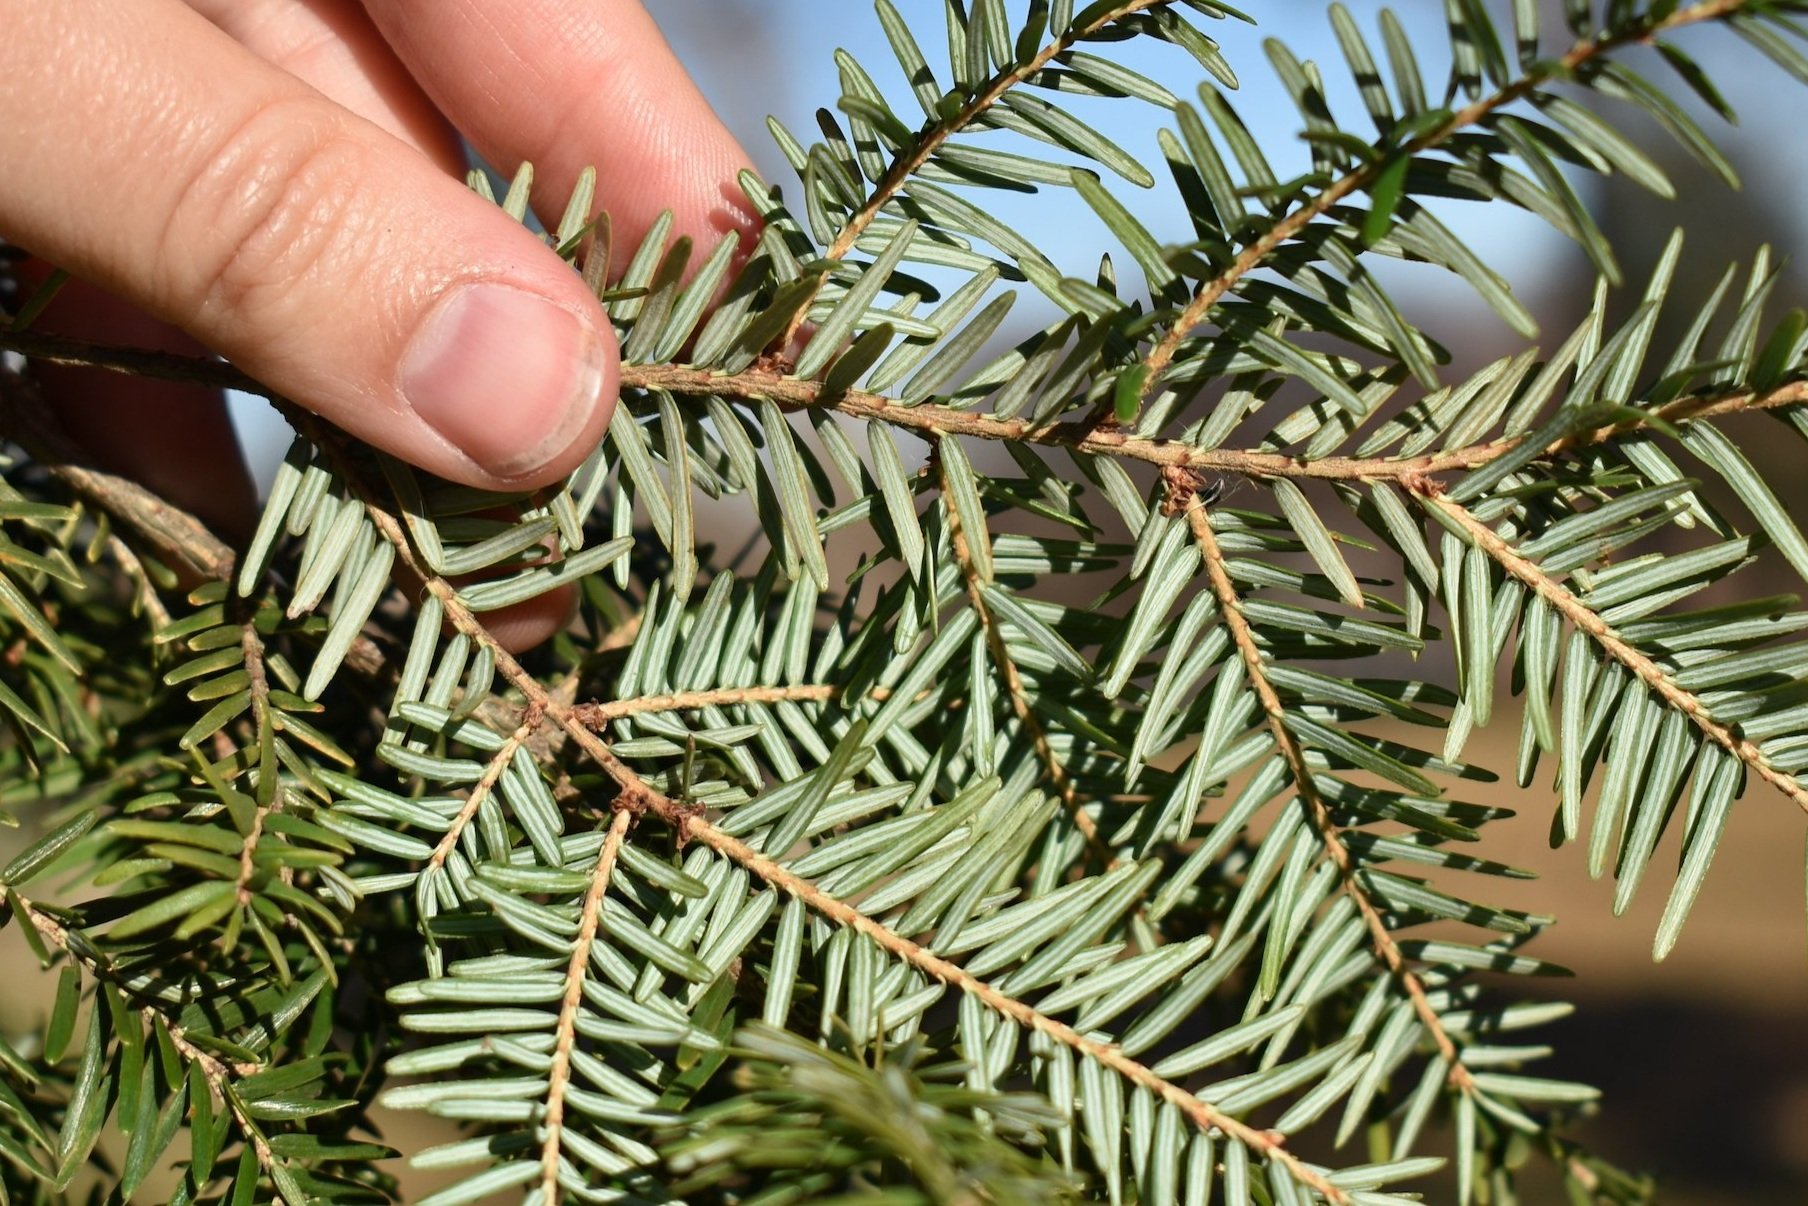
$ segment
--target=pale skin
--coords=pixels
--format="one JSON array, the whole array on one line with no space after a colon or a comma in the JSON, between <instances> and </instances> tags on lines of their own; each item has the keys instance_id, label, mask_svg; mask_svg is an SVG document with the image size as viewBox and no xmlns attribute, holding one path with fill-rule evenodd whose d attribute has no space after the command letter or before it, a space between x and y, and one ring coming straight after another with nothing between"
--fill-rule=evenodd
<instances>
[{"instance_id":1,"label":"pale skin","mask_svg":"<svg viewBox=\"0 0 1808 1206\"><path fill-rule=\"evenodd\" d=\"M613 331L594 298L552 251L464 186L460 135L503 170L532 161L536 213L555 223L581 170L596 167L598 204L610 212L618 245L634 246L663 209L674 210L676 230L706 248L754 223L734 181L748 161L635 0L0 0L0 237L79 278L40 319L41 329L113 343L218 353L343 429L430 472L477 487L520 490L558 481L596 445L614 408L618 377ZM227 531L244 528L254 504L219 395L192 387L64 369L41 374L63 423L106 466L128 474ZM545 639L563 620L569 599L549 596L497 617L496 635L518 649Z\"/></svg>"}]
</instances>

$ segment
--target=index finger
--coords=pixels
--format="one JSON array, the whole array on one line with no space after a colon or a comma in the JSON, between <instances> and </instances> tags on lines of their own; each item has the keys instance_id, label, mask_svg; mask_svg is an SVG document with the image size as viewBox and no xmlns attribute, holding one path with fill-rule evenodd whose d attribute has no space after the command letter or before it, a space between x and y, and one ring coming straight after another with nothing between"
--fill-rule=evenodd
<instances>
[{"instance_id":1,"label":"index finger","mask_svg":"<svg viewBox=\"0 0 1808 1206\"><path fill-rule=\"evenodd\" d=\"M750 237L758 222L735 180L751 161L708 104L639 0L448 0L429 6L402 0L364 0L371 17L424 90L488 160L507 169L526 159L535 165L535 211L549 221L557 219L582 169L596 167L599 195L623 244L636 246L663 210L673 210L675 235L687 235L705 251L730 232Z\"/></svg>"}]
</instances>

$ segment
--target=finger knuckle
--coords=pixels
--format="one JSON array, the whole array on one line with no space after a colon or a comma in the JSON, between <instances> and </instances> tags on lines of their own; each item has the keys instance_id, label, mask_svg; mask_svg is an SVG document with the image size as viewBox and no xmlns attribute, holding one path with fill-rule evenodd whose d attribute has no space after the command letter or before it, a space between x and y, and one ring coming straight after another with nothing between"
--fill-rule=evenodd
<instances>
[{"instance_id":1,"label":"finger knuckle","mask_svg":"<svg viewBox=\"0 0 1808 1206\"><path fill-rule=\"evenodd\" d=\"M368 219L357 195L376 170L372 149L342 121L313 100L284 100L263 106L214 141L201 158L201 165L171 213L158 252L166 280L179 282L176 305L189 313L267 311L289 301L303 304L310 291L296 288L333 272L345 280L365 254L359 228Z\"/></svg>"}]
</instances>

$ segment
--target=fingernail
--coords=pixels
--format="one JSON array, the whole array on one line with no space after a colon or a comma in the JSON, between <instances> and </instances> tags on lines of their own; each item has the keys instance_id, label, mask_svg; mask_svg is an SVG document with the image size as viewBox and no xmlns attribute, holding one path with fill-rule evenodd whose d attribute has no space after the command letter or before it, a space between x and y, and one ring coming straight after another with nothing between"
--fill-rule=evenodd
<instances>
[{"instance_id":1,"label":"fingernail","mask_svg":"<svg viewBox=\"0 0 1808 1206\"><path fill-rule=\"evenodd\" d=\"M519 477L549 463L578 437L602 399L608 360L607 349L577 316L542 297L505 285L487 282L460 287L436 303L412 338L401 361L400 388L413 411L485 470L499 477Z\"/></svg>"}]
</instances>

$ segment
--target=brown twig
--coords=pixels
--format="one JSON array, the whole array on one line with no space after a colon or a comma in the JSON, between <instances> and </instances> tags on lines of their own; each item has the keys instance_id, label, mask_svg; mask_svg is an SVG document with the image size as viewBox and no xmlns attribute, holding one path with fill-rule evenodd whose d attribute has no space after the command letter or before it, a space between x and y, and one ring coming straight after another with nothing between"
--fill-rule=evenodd
<instances>
[{"instance_id":1,"label":"brown twig","mask_svg":"<svg viewBox=\"0 0 1808 1206\"><path fill-rule=\"evenodd\" d=\"M541 707L618 787L617 814L651 812L672 827L681 839L698 841L833 921L854 930L925 974L971 995L999 1013L1094 1060L1173 1105L1203 1130L1215 1129L1285 1169L1294 1180L1339 1206L1349 1197L1285 1147L1285 1136L1254 1128L1222 1112L1112 1046L1093 1039L1015 999L816 887L707 821L696 808L667 796L645 783L570 707L556 700L490 634L458 597L455 589L418 559L399 520L365 492L366 508L380 534L395 547L399 560L420 576L429 591L441 600L447 620L459 631L493 651L497 671L533 704ZM347 480L361 487L361 478L346 465Z\"/></svg>"},{"instance_id":2,"label":"brown twig","mask_svg":"<svg viewBox=\"0 0 1808 1206\"><path fill-rule=\"evenodd\" d=\"M226 1089L227 1082L234 1076L248 1076L263 1069L259 1065L241 1063L228 1065L195 1045L177 1023L164 1019L164 1028L173 1046L181 1056L200 1067L210 1092L228 1106L241 1133L254 1152L260 1168L268 1174L278 1160L261 1128L241 1111L236 1095L229 1094ZM272 1176L272 1199L276 1206L303 1206L302 1202L290 1202Z\"/></svg>"},{"instance_id":3,"label":"brown twig","mask_svg":"<svg viewBox=\"0 0 1808 1206\"><path fill-rule=\"evenodd\" d=\"M606 835L581 908L575 942L565 976L565 990L557 1022L544 1112L545 1137L541 1146L542 1182L541 1201L547 1206L557 1206L563 1197L558 1178L566 1090L569 1083L571 1057L576 1038L576 1023L583 997L583 988L613 869L632 816L627 809L617 809Z\"/></svg>"},{"instance_id":4,"label":"brown twig","mask_svg":"<svg viewBox=\"0 0 1808 1206\"><path fill-rule=\"evenodd\" d=\"M516 728L487 762L481 776L470 792L463 806L453 818L428 860L428 869L437 869L443 866L464 831L509 765L517 751L537 732L544 720L544 709L530 703Z\"/></svg>"},{"instance_id":5,"label":"brown twig","mask_svg":"<svg viewBox=\"0 0 1808 1206\"><path fill-rule=\"evenodd\" d=\"M1215 537L1205 506L1193 495L1197 484L1171 473L1168 486L1176 499L1183 499L1186 518L1200 552L1210 587L1270 730L1329 859L1336 868L1345 891L1364 920L1377 957L1402 988L1448 1069L1449 1084L1466 1093L1474 1083L1457 1047L1429 999L1421 979L1409 965L1357 872L1358 867L1327 804L1318 790L1300 744L1288 724L1283 703L1269 679L1259 645L1242 608L1241 598L1224 564L1224 555Z\"/></svg>"},{"instance_id":6,"label":"brown twig","mask_svg":"<svg viewBox=\"0 0 1808 1206\"><path fill-rule=\"evenodd\" d=\"M1224 1113L1120 1051L1117 1046L1088 1037L979 979L958 965L936 955L810 883L699 817L687 819L688 835L800 901L820 915L871 940L882 949L929 976L976 999L995 1012L1032 1031L1040 1033L1107 1068L1173 1106L1202 1131L1216 1130L1259 1156L1280 1165L1298 1183L1334 1204L1348 1203L1348 1196L1286 1148L1284 1134L1255 1128Z\"/></svg>"},{"instance_id":7,"label":"brown twig","mask_svg":"<svg viewBox=\"0 0 1808 1206\"><path fill-rule=\"evenodd\" d=\"M253 725L260 742L271 722L269 710L269 689L262 642L253 623L248 620L242 623L240 641L243 664L246 670ZM281 783L267 784L260 778L258 793L262 797L268 790L272 803L255 807L251 828L241 845L236 892L238 905L248 907L252 900L250 885L256 870L255 855L263 830L266 814L281 803ZM259 776L275 774L274 759L260 765Z\"/></svg>"},{"instance_id":8,"label":"brown twig","mask_svg":"<svg viewBox=\"0 0 1808 1206\"><path fill-rule=\"evenodd\" d=\"M1097 823L1081 804L1076 784L1056 753L1034 711L1023 684L1021 673L1010 653L998 623L985 600L968 538L957 510L950 504L945 513L954 554L964 579L969 601L978 619L989 652L1003 682L1014 714L1030 739L1047 778L1057 792L1063 806L1097 860L1109 870L1118 862L1100 833ZM946 467L938 454L935 459L944 499L951 498ZM989 541L989 535L982 531L976 538Z\"/></svg>"},{"instance_id":9,"label":"brown twig","mask_svg":"<svg viewBox=\"0 0 1808 1206\"><path fill-rule=\"evenodd\" d=\"M1594 640L1607 654L1629 670L1669 707L1683 713L1707 736L1801 808L1808 811L1808 789L1793 776L1775 768L1755 744L1715 718L1695 694L1679 686L1652 659L1624 640L1611 626L1563 585L1514 549L1507 541L1458 503L1449 500L1432 482L1407 482L1408 491L1429 512L1442 516L1516 580L1533 590L1574 626Z\"/></svg>"},{"instance_id":10,"label":"brown twig","mask_svg":"<svg viewBox=\"0 0 1808 1206\"><path fill-rule=\"evenodd\" d=\"M1217 476L1338 480L1398 480L1477 469L1519 448L1526 437L1512 437L1414 457L1328 457L1313 459L1256 450L1202 449L1178 440L1139 437L1078 422L1035 422L1000 418L934 405L905 406L884 395L849 389L829 397L818 382L791 377L766 367L727 375L685 365L624 366L623 388L655 388L678 394L770 399L784 410L800 411L823 405L854 417L877 420L931 438L950 435L997 441L1040 444L1167 467L1189 468ZM1646 414L1566 436L1546 447L1544 455L1558 455L1662 424L1781 407L1808 401L1808 382L1796 381L1762 393L1748 392L1679 398Z\"/></svg>"},{"instance_id":11,"label":"brown twig","mask_svg":"<svg viewBox=\"0 0 1808 1206\"><path fill-rule=\"evenodd\" d=\"M35 931L47 942L86 968L94 977L125 986L126 980L104 955L92 954L70 943L67 928L15 889L12 896ZM210 1077L247 1076L263 1070L263 1066L253 1062L226 1063L209 1053L195 1047L195 1058ZM163 1017L152 1006L140 1006L140 1012L147 1017ZM164 1018L164 1024L174 1037L182 1033L174 1023Z\"/></svg>"},{"instance_id":12,"label":"brown twig","mask_svg":"<svg viewBox=\"0 0 1808 1206\"><path fill-rule=\"evenodd\" d=\"M1080 422L1044 422L998 418L936 405L906 406L885 395L851 389L829 396L820 382L793 377L766 365L731 374L691 365L623 365L620 386L625 390L659 389L676 394L771 400L783 410L800 411L823 406L854 417L873 419L929 437L952 435L995 441L1030 443L1225 476L1346 481L1379 480L1400 481L1477 469L1519 448L1525 437L1511 437L1413 457L1326 457L1313 459L1255 450L1201 449L1177 440L1138 437ZM0 331L0 350L14 350L55 363L76 364L159 378L191 381L273 397L273 392L223 362L166 353L117 348L52 337ZM1563 437L1546 447L1543 456L1561 455L1662 424L1771 409L1808 402L1808 381L1793 381L1764 392L1745 391L1678 398L1647 413ZM120 518L134 522L141 500L121 500ZM149 504L196 522L152 495ZM160 531L152 539L170 539Z\"/></svg>"},{"instance_id":13,"label":"brown twig","mask_svg":"<svg viewBox=\"0 0 1808 1206\"><path fill-rule=\"evenodd\" d=\"M199 1067L211 1091L230 1104L232 1100L223 1087L231 1079L249 1076L264 1070L262 1065L252 1062L227 1062L189 1041L183 1027L150 1005L138 1005L139 1014L155 1025L160 1023L180 1056ZM127 982L104 956L92 955L70 943L65 927L15 890L13 897L26 920L44 940L87 969L91 976L124 986ZM276 1156L258 1127L250 1120L240 1115L234 1105L233 1113L240 1130L254 1150L261 1168L267 1171L275 1165ZM279 1188L274 1199L278 1206L285 1206L285 1200ZM286 1206L301 1206L298 1202Z\"/></svg>"},{"instance_id":14,"label":"brown twig","mask_svg":"<svg viewBox=\"0 0 1808 1206\"><path fill-rule=\"evenodd\" d=\"M231 1075L246 1076L262 1070L259 1065L242 1063L229 1066L188 1040L183 1028L165 1019L164 1026L173 1046L179 1054L200 1066L210 1092L227 1104L241 1133L252 1147L260 1167L267 1173L274 1167L277 1158L266 1137L252 1119L241 1113L237 1099L225 1090ZM290 1202L272 1176L272 1195L276 1206L304 1206L297 1202Z\"/></svg>"},{"instance_id":15,"label":"brown twig","mask_svg":"<svg viewBox=\"0 0 1808 1206\"><path fill-rule=\"evenodd\" d=\"M841 689L827 684L799 684L786 686L727 687L707 690L645 696L624 700L579 704L573 710L575 715L590 728L601 729L615 720L635 715L745 704L765 704L789 701L821 701L836 698Z\"/></svg>"},{"instance_id":16,"label":"brown twig","mask_svg":"<svg viewBox=\"0 0 1808 1206\"><path fill-rule=\"evenodd\" d=\"M494 655L496 670L522 691L530 707L558 723L568 736L614 780L622 794L618 804L638 812L653 806L674 825L691 811L685 806L662 796L643 783L575 713L572 704L554 697L501 645L459 596L455 587L435 572L418 556L399 520L378 501L357 469L343 456L342 437L323 425L313 425L313 437L338 463L342 476L358 492L378 533L395 548L399 563L415 574L429 592L441 602L446 622Z\"/></svg>"},{"instance_id":17,"label":"brown twig","mask_svg":"<svg viewBox=\"0 0 1808 1206\"><path fill-rule=\"evenodd\" d=\"M158 594L141 560L116 533L110 533L107 538L108 552L133 584L136 594L136 602L150 620L155 630L167 627L171 622L171 616Z\"/></svg>"},{"instance_id":18,"label":"brown twig","mask_svg":"<svg viewBox=\"0 0 1808 1206\"><path fill-rule=\"evenodd\" d=\"M860 207L853 212L824 254L826 259L841 260L882 210L951 137L963 131L1014 87L1040 71L1060 55L1072 49L1075 44L1138 11L1165 6L1173 0L1127 0L1094 17L1084 25L1061 33L1024 64L994 74L954 115L931 125L910 147L897 155ZM814 299L814 294L801 303L775 347L789 349Z\"/></svg>"},{"instance_id":19,"label":"brown twig","mask_svg":"<svg viewBox=\"0 0 1808 1206\"><path fill-rule=\"evenodd\" d=\"M1207 318L1212 307L1245 276L1263 264L1280 246L1304 232L1309 225L1346 197L1372 184L1390 160L1378 158L1350 171L1284 217L1248 245L1219 274L1205 283L1146 357L1141 395L1146 398L1164 373L1184 339ZM1541 64L1525 76L1454 113L1449 119L1391 153L1389 157L1418 154L1436 148L1452 135L1532 93L1539 85L1571 74L1595 58L1631 43L1646 42L1669 30L1721 17L1746 6L1747 0L1710 0L1673 13L1645 28L1608 38L1582 39L1561 57Z\"/></svg>"}]
</instances>

